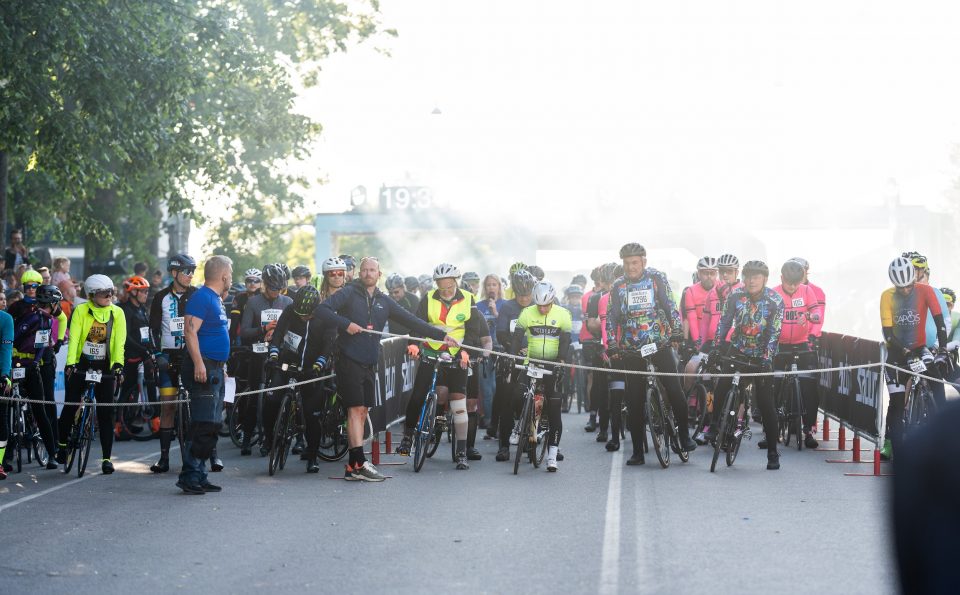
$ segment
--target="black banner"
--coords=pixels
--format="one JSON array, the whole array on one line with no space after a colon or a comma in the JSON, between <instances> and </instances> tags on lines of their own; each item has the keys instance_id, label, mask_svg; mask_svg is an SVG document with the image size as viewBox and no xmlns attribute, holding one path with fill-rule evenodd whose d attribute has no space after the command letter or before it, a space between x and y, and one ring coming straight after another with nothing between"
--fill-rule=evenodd
<instances>
[{"instance_id":1,"label":"black banner","mask_svg":"<svg viewBox=\"0 0 960 595\"><path fill-rule=\"evenodd\" d=\"M388 424L402 416L411 393L416 369L416 362L409 357L406 351L408 343L406 339L390 338L381 341L381 352L377 375L378 379L376 386L376 406L369 411L375 433L385 431Z\"/></svg>"},{"instance_id":2,"label":"black banner","mask_svg":"<svg viewBox=\"0 0 960 595\"><path fill-rule=\"evenodd\" d=\"M821 409L866 436L879 440L878 411L883 406L885 385L881 367L820 373L819 381L821 396ZM882 342L831 333L823 333L820 343L820 368L830 368L878 363L883 361Z\"/></svg>"}]
</instances>

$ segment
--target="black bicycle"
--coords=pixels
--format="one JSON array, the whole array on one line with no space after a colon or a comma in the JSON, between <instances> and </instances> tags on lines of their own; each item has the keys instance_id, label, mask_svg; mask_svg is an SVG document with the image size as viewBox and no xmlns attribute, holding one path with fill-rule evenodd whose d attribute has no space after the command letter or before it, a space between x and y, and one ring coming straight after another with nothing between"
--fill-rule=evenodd
<instances>
[{"instance_id":1,"label":"black bicycle","mask_svg":"<svg viewBox=\"0 0 960 595\"><path fill-rule=\"evenodd\" d=\"M414 471L419 473L426 458L435 452L442 437L442 433L437 432L437 425L439 418L437 414L438 400L436 385L441 366L448 366L457 365L446 351L434 355L422 353L420 357L421 365L425 363L433 365L433 372L430 386L421 408L417 423L414 429L413 443Z\"/></svg>"},{"instance_id":2,"label":"black bicycle","mask_svg":"<svg viewBox=\"0 0 960 595\"><path fill-rule=\"evenodd\" d=\"M90 451L96 429L96 402L95 397L96 387L103 382L105 375L109 379L110 375L94 369L88 369L84 371L74 370L75 374L84 373L86 387L82 395L81 403L76 412L70 436L67 441L67 461L64 473L69 474L75 463L76 465L78 478L83 477L89 460ZM101 428L100 431L111 431L110 427L106 429Z\"/></svg>"},{"instance_id":3,"label":"black bicycle","mask_svg":"<svg viewBox=\"0 0 960 595\"><path fill-rule=\"evenodd\" d=\"M717 373L730 373L734 374L730 388L724 398L722 406L718 431L714 444L714 451L710 471L715 472L720 453L724 451L727 466L732 466L737 458L743 437L752 438L747 412L750 402L746 392L740 387L741 375L741 368L746 369L756 366L753 362L730 356L722 356L714 363Z\"/></svg>"},{"instance_id":4,"label":"black bicycle","mask_svg":"<svg viewBox=\"0 0 960 595\"><path fill-rule=\"evenodd\" d=\"M348 451L347 412L334 384L330 383L323 388L324 397L322 405L317 414L319 418L320 434L317 456L322 460L330 462L337 461L343 458Z\"/></svg>"},{"instance_id":5,"label":"black bicycle","mask_svg":"<svg viewBox=\"0 0 960 595\"><path fill-rule=\"evenodd\" d=\"M920 429L930 423L936 414L937 406L928 380L922 376L928 369L927 363L923 359L921 354L925 349L914 351L907 360L907 366L912 373L906 382L906 389L903 413L903 422L902 431L904 440L908 439Z\"/></svg>"},{"instance_id":6,"label":"black bicycle","mask_svg":"<svg viewBox=\"0 0 960 595\"><path fill-rule=\"evenodd\" d=\"M792 352L792 360L789 366L789 374L784 374L781 380L776 402L776 408L778 419L778 431L784 446L789 446L791 437L795 438L797 449L802 450L804 446L802 427L802 421L805 414L805 410L800 383L799 365L801 352Z\"/></svg>"},{"instance_id":7,"label":"black bicycle","mask_svg":"<svg viewBox=\"0 0 960 595\"><path fill-rule=\"evenodd\" d=\"M268 472L271 477L279 470L283 470L294 439L303 433L305 427L303 413L303 407L300 389L296 385L301 369L297 366L285 363L280 366L279 370L285 378L283 390L276 420L273 431L273 440L268 457ZM282 390L278 385L277 390Z\"/></svg>"},{"instance_id":8,"label":"black bicycle","mask_svg":"<svg viewBox=\"0 0 960 595\"><path fill-rule=\"evenodd\" d=\"M227 416L227 426L229 435L234 445L240 449L245 439L242 422L243 414L249 407L256 407L256 422L249 441L251 448L261 443L264 437L263 418L263 392L249 395L242 395L237 397ZM272 368L268 359L262 363L261 383L256 388L262 392L267 387ZM251 348L246 347L239 353L244 354L252 353ZM238 392L245 392L240 389L238 385Z\"/></svg>"},{"instance_id":9,"label":"black bicycle","mask_svg":"<svg viewBox=\"0 0 960 595\"><path fill-rule=\"evenodd\" d=\"M523 404L520 416L516 422L510 441L516 436L516 449L513 474L518 474L520 462L525 452L535 468L539 467L542 462L548 447L547 435L549 431L549 424L543 416L544 391L543 382L544 377L552 375L552 371L538 366L532 362L525 365L515 364L515 368L524 371L529 381L523 396Z\"/></svg>"}]
</instances>

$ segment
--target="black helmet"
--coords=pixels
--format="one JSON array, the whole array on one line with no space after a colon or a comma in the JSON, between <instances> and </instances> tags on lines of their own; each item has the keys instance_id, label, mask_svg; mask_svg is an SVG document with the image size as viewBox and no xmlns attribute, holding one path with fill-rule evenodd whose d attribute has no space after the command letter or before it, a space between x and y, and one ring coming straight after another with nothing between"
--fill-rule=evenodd
<instances>
[{"instance_id":1,"label":"black helmet","mask_svg":"<svg viewBox=\"0 0 960 595\"><path fill-rule=\"evenodd\" d=\"M769 268L764 262L757 260L747 261L743 266L742 273L744 277L751 275L760 274L765 277L769 277Z\"/></svg>"},{"instance_id":2,"label":"black helmet","mask_svg":"<svg viewBox=\"0 0 960 595\"><path fill-rule=\"evenodd\" d=\"M169 258L168 262L167 271L170 272L177 270L188 269L196 270L196 261L190 256L186 254L178 254Z\"/></svg>"},{"instance_id":3,"label":"black helmet","mask_svg":"<svg viewBox=\"0 0 960 595\"><path fill-rule=\"evenodd\" d=\"M273 291L280 291L286 288L287 284L288 278L282 268L277 264L268 264L263 269L261 277L265 287Z\"/></svg>"},{"instance_id":4,"label":"black helmet","mask_svg":"<svg viewBox=\"0 0 960 595\"><path fill-rule=\"evenodd\" d=\"M540 267L536 265L528 265L527 269L538 281L542 281L545 275L544 270Z\"/></svg>"},{"instance_id":5,"label":"black helmet","mask_svg":"<svg viewBox=\"0 0 960 595\"><path fill-rule=\"evenodd\" d=\"M63 300L63 296L60 290L55 285L41 285L37 288L36 299L39 304L56 304Z\"/></svg>"},{"instance_id":6,"label":"black helmet","mask_svg":"<svg viewBox=\"0 0 960 595\"><path fill-rule=\"evenodd\" d=\"M307 284L299 289L295 294L293 304L294 313L300 316L309 316L320 302L320 294L318 289L311 284Z\"/></svg>"},{"instance_id":7,"label":"black helmet","mask_svg":"<svg viewBox=\"0 0 960 595\"><path fill-rule=\"evenodd\" d=\"M581 288L586 287L587 281L586 277L582 274L578 274L573 277L571 281L571 285L579 285Z\"/></svg>"},{"instance_id":8,"label":"black helmet","mask_svg":"<svg viewBox=\"0 0 960 595\"><path fill-rule=\"evenodd\" d=\"M590 274L591 279L594 283L598 283L600 280L600 266L593 268Z\"/></svg>"},{"instance_id":9,"label":"black helmet","mask_svg":"<svg viewBox=\"0 0 960 595\"><path fill-rule=\"evenodd\" d=\"M411 292L415 292L419 290L420 284L418 280L415 276L408 276L404 278L404 283L406 290Z\"/></svg>"},{"instance_id":10,"label":"black helmet","mask_svg":"<svg viewBox=\"0 0 960 595\"><path fill-rule=\"evenodd\" d=\"M354 270L356 266L356 261L353 256L346 254L342 254L338 257L343 260L347 267L347 270Z\"/></svg>"},{"instance_id":11,"label":"black helmet","mask_svg":"<svg viewBox=\"0 0 960 595\"><path fill-rule=\"evenodd\" d=\"M633 256L646 256L645 248L640 243L628 243L621 247L619 254L621 259Z\"/></svg>"},{"instance_id":12,"label":"black helmet","mask_svg":"<svg viewBox=\"0 0 960 595\"><path fill-rule=\"evenodd\" d=\"M520 269L511 276L511 284L515 295L522 296L530 295L537 282L536 278L526 269Z\"/></svg>"},{"instance_id":13,"label":"black helmet","mask_svg":"<svg viewBox=\"0 0 960 595\"><path fill-rule=\"evenodd\" d=\"M310 268L304 265L298 265L292 270L291 275L293 278L300 277L306 277L308 278L312 276Z\"/></svg>"},{"instance_id":14,"label":"black helmet","mask_svg":"<svg viewBox=\"0 0 960 595\"><path fill-rule=\"evenodd\" d=\"M465 282L469 281L473 281L480 282L480 277L478 273L471 271L463 273L461 279Z\"/></svg>"},{"instance_id":15,"label":"black helmet","mask_svg":"<svg viewBox=\"0 0 960 595\"><path fill-rule=\"evenodd\" d=\"M388 290L391 290L405 287L403 277L396 273L393 273L386 278L385 285Z\"/></svg>"},{"instance_id":16,"label":"black helmet","mask_svg":"<svg viewBox=\"0 0 960 595\"><path fill-rule=\"evenodd\" d=\"M804 269L801 263L800 263L792 259L785 262L781 268L781 272L784 282L794 284L802 282L804 277Z\"/></svg>"},{"instance_id":17,"label":"black helmet","mask_svg":"<svg viewBox=\"0 0 960 595\"><path fill-rule=\"evenodd\" d=\"M605 264L600 267L600 280L606 283L611 283L621 276L622 276L622 265L618 265L618 263L611 262ZM618 266L620 272L618 273Z\"/></svg>"}]
</instances>

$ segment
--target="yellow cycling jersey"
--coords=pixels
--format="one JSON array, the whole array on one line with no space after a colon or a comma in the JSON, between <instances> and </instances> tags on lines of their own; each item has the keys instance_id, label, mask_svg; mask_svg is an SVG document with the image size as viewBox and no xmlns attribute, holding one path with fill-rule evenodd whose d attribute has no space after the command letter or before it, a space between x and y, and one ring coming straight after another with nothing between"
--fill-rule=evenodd
<instances>
[{"instance_id":1,"label":"yellow cycling jersey","mask_svg":"<svg viewBox=\"0 0 960 595\"><path fill-rule=\"evenodd\" d=\"M540 314L538 306L532 305L523 309L516 323L516 328L524 329L527 340L527 358L524 363L528 363L530 358L552 361L558 361L559 357L560 336L562 332L572 333L572 316L569 310L555 303L545 315Z\"/></svg>"}]
</instances>

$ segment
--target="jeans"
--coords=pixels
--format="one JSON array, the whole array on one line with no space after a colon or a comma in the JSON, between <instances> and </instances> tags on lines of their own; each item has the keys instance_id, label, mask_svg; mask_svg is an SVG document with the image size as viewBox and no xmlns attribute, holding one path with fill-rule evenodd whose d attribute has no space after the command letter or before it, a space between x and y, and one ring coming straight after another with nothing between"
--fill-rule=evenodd
<instances>
[{"instance_id":1,"label":"jeans","mask_svg":"<svg viewBox=\"0 0 960 595\"><path fill-rule=\"evenodd\" d=\"M223 364L204 359L207 376L207 383L197 383L194 379L194 365L192 359L186 357L183 362L181 380L190 398L190 424L184 444L183 465L179 479L187 484L194 485L207 483L207 473L205 467L205 460L210 457L218 438L218 431L221 425L224 394L224 373Z\"/></svg>"},{"instance_id":2,"label":"jeans","mask_svg":"<svg viewBox=\"0 0 960 595\"><path fill-rule=\"evenodd\" d=\"M477 371L480 375L479 382L481 395L483 406L484 418L487 425L490 426L493 418L493 399L496 388L496 382L495 367L491 358L485 358Z\"/></svg>"}]
</instances>

